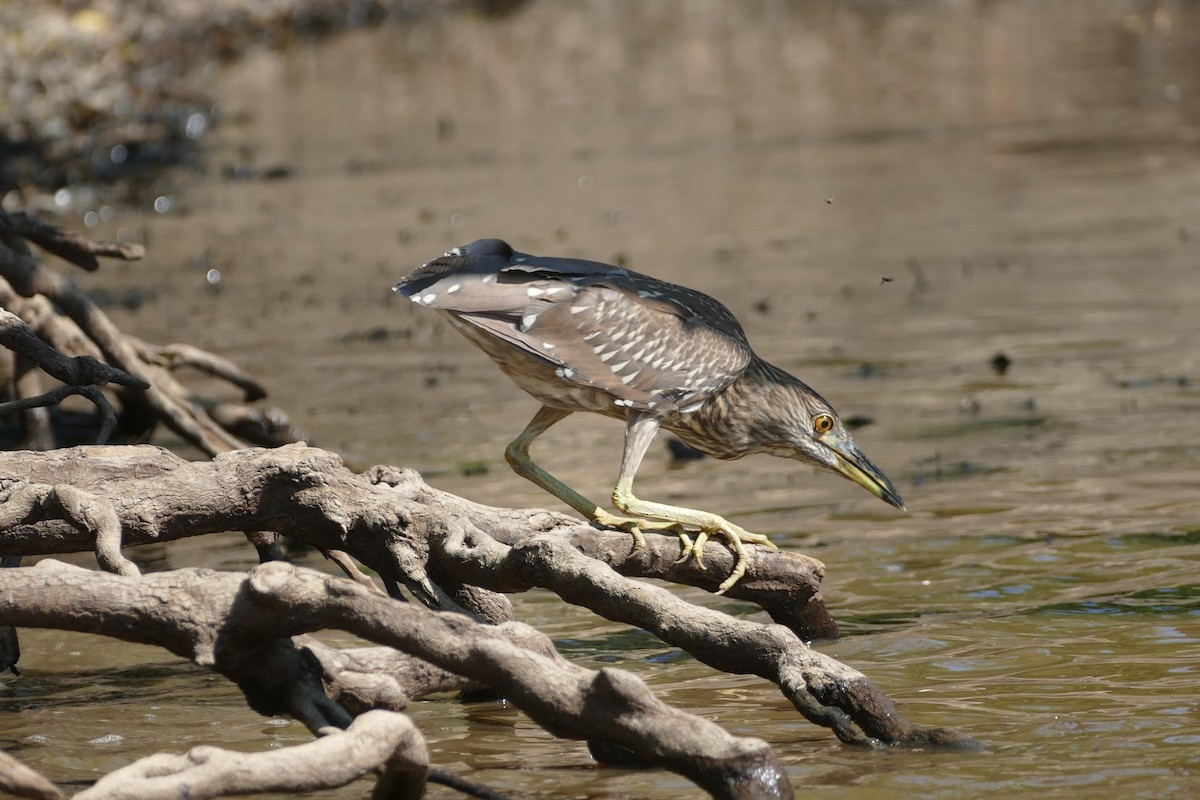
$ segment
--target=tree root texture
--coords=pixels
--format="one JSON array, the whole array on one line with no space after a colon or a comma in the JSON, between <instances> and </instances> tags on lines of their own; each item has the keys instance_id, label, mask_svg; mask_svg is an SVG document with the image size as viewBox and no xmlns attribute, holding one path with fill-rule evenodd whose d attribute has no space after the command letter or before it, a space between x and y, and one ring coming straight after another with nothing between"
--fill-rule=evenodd
<instances>
[{"instance_id":1,"label":"tree root texture","mask_svg":"<svg viewBox=\"0 0 1200 800\"><path fill-rule=\"evenodd\" d=\"M791 797L789 780L765 741L731 736L716 725L658 701L640 679L617 669L593 671L571 664L556 653L542 634L520 623L483 624L452 612L436 612L383 596L349 581L278 562L259 565L248 574L186 569L144 576L103 575L47 559L33 567L8 570L0 589L0 619L7 624L83 631L162 647L237 681L257 711L292 713L318 732L331 727L354 729L347 714L329 700L318 681L300 679L301 660L285 658L299 649L293 637L316 629L337 628L396 649L442 669L494 688L554 735L599 743L592 750L616 749L631 754L638 763L663 767L685 776L717 798ZM220 782L237 773L237 756L205 748L203 758L152 756L152 763L129 774L145 776L190 770L217 758L211 774L202 773L204 785L192 797L247 792ZM376 751L387 770L406 774L389 780L389 785L413 785L412 772L425 769L424 744L406 732L399 743ZM263 768L263 779L280 780L276 767ZM163 794L121 794L132 797L158 797Z\"/></svg>"},{"instance_id":2,"label":"tree root texture","mask_svg":"<svg viewBox=\"0 0 1200 800\"><path fill-rule=\"evenodd\" d=\"M732 594L767 607L779 624L751 622L685 602L670 592L621 575L651 576L712 588L718 580L689 560L679 564L675 537L649 537L646 548L631 552L628 535L591 528L550 512L486 507L431 488L415 472L385 466L354 474L332 453L298 444L271 450L251 449L222 454L209 462L187 462L160 448L87 446L42 453L0 453L0 472L7 484L0 499L0 555L27 555L92 550L109 534L78 511L68 514L54 487L67 482L78 496L95 498L97 522L117 517L125 547L226 530L268 530L293 535L324 551L343 550L388 582L406 586L424 605L495 623L511 618L511 609L500 595L542 586L607 618L642 627L719 670L758 675L773 682L807 719L830 728L843 741L861 743L970 745L970 741L956 732L910 724L864 675L808 647L815 610L827 617L818 595L819 563L798 555L756 548L747 578ZM710 545L707 554L717 576L730 555L721 545ZM786 585L786 602L770 603L770 587Z\"/></svg>"},{"instance_id":3,"label":"tree root texture","mask_svg":"<svg viewBox=\"0 0 1200 800\"><path fill-rule=\"evenodd\" d=\"M67 276L44 265L27 243L32 243L88 271L99 268L98 256L131 260L143 257L141 245L92 241L21 214L0 212L0 345L29 360L64 385L1 405L0 414L57 404L72 393L85 396L96 405L102 418L96 442L106 442L118 420L101 388L110 383L123 387L126 404L139 410L143 425L161 422L208 455L242 447L247 443L277 444L302 438L280 411L240 405L197 401L172 372L182 366L192 366L228 381L242 389L247 402L264 397L264 387L227 360L185 344L154 346L121 332L103 311Z\"/></svg>"}]
</instances>

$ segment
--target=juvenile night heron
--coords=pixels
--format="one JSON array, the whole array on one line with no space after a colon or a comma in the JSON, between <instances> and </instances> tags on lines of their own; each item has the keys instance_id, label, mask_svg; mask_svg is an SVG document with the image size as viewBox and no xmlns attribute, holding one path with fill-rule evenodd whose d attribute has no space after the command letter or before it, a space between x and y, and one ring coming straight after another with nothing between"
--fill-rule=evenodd
<instances>
[{"instance_id":1,"label":"juvenile night heron","mask_svg":"<svg viewBox=\"0 0 1200 800\"><path fill-rule=\"evenodd\" d=\"M763 535L751 533L715 514L643 500L633 494L633 479L652 439L661 426L699 451L720 459L735 459L759 452L797 459L840 474L893 506L904 508L893 483L859 450L830 404L806 384L755 356L738 321L726 307L703 293L614 266L583 260L540 257L515 252L505 241L489 239L454 249L410 273L394 287L415 303L438 310L470 341L487 353L515 383L543 404L525 429L505 450L511 468L599 524L631 532L638 546L644 544L643 530L673 530L682 538L684 559L690 554L701 564L702 548L709 535L726 539L737 558L733 573L718 587L719 594L734 585L746 570L745 544L774 545ZM626 420L624 455L611 500L621 516L605 511L533 463L528 451L533 439L576 410L593 412Z\"/></svg>"}]
</instances>

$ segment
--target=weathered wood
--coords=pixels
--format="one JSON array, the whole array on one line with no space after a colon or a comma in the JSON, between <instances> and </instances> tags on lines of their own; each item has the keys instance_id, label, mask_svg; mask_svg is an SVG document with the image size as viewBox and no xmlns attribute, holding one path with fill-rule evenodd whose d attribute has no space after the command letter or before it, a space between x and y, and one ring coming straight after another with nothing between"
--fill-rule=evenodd
<instances>
[{"instance_id":1,"label":"weathered wood","mask_svg":"<svg viewBox=\"0 0 1200 800\"><path fill-rule=\"evenodd\" d=\"M354 720L346 730L331 730L313 742L260 753L237 752L209 746L196 747L182 755L161 753L143 758L103 777L90 788L74 796L78 800L103 800L118 797L122 800L155 800L184 797L194 800L270 792L291 793L341 787L386 766L388 793L373 795L388 800L414 800L424 796L428 753L422 736L407 716L384 711L370 711Z\"/></svg>"},{"instance_id":2,"label":"weathered wood","mask_svg":"<svg viewBox=\"0 0 1200 800\"><path fill-rule=\"evenodd\" d=\"M553 651L543 635L520 623L482 624L452 612L438 612L383 596L353 582L279 562L260 565L246 574L187 569L142 576L102 574L46 559L33 567L6 570L0 585L0 623L83 631L165 648L234 679L259 711L272 704L295 715L315 730L348 725L314 681L297 681L296 663L280 657L294 648L293 636L330 627L406 652L438 667L494 688L553 734L567 738L588 740L632 754L639 762L664 767L685 776L717 798L792 797L787 777L768 745L762 740L732 736L715 724L673 708L658 700L638 677L616 669L589 670L572 664Z\"/></svg>"},{"instance_id":3,"label":"weathered wood","mask_svg":"<svg viewBox=\"0 0 1200 800\"><path fill-rule=\"evenodd\" d=\"M78 394L89 399L101 413L103 421L97 438L99 442L106 442L116 425L115 413L100 388L109 383L146 390L150 385L142 380L89 356L67 357L43 341L18 315L0 307L0 346L21 354L51 376L63 382L62 386L39 394L0 404L0 413L8 413L57 404L70 394Z\"/></svg>"},{"instance_id":4,"label":"weathered wood","mask_svg":"<svg viewBox=\"0 0 1200 800\"><path fill-rule=\"evenodd\" d=\"M21 214L0 211L0 306L9 313L0 322L0 345L26 356L63 383L63 387L0 408L6 412L57 403L70 394L83 394L95 403L104 417L99 441L105 441L115 423L113 412L99 387L111 383L139 390L135 397L149 413L148 422L160 421L209 455L246 445L232 430L248 440L273 444L295 440L301 436L280 412L199 401L173 376L173 370L188 364L240 386L248 402L265 396L263 385L227 360L183 343L157 347L123 333L69 277L46 266L28 246L29 241L73 263L94 270L97 256L131 259L142 257L141 245L92 241Z\"/></svg>"},{"instance_id":5,"label":"weathered wood","mask_svg":"<svg viewBox=\"0 0 1200 800\"><path fill-rule=\"evenodd\" d=\"M810 648L807 624L819 602L819 563L795 554L755 547L749 575L730 594L755 601L769 594L769 588L806 574L807 596L790 616L773 609L778 625L751 622L682 601L668 591L628 579L624 574L660 577L712 588L717 580L690 560L678 563L678 541L672 536L650 536L646 547L631 553L627 534L595 529L551 512L486 507L431 488L415 472L385 466L354 474L332 453L298 444L272 450L252 449L222 454L209 462L188 462L156 447L81 447L42 453L0 453L0 473L13 496L62 484L103 500L119 520L125 547L224 530L267 530L290 534L320 549L345 551L388 581L403 584L426 605L495 621L508 618L509 610L497 595L468 610L454 593L464 586L506 594L541 586L606 617L644 628L722 671L755 674L776 683L802 715L850 742L901 744L970 744L954 731L927 728L909 723L864 675ZM11 508L9 519L0 518L0 555L31 555L94 549L95 533L75 517L47 513L47 506L0 502L0 514ZM720 544L709 545L710 563L729 557ZM797 585L789 585L787 595L797 598Z\"/></svg>"},{"instance_id":6,"label":"weathered wood","mask_svg":"<svg viewBox=\"0 0 1200 800\"><path fill-rule=\"evenodd\" d=\"M733 556L720 544L712 542L706 550L707 570L689 560L679 562L679 543L675 536L650 535L645 548L633 550L628 534L597 529L564 515L538 510L504 509L481 505L429 487L414 471L380 465L358 475L345 467L338 455L300 444L273 449L249 449L222 454L208 462L188 462L156 446L85 446L40 453L21 451L0 454L0 482L16 495L33 490L23 484L50 486L64 483L110 503L121 522L125 547L216 532L265 530L292 535L323 551L344 550L388 581L397 581L433 607L458 608L447 587L430 579L433 565L460 583L479 585L469 555L443 545L474 533L504 545L516 544L535 534L553 532L578 551L609 564L616 572L633 577L653 577L714 589ZM819 596L823 566L812 558L783 551L752 548L749 573L728 595L760 604L805 641L837 631ZM0 554L37 555L94 550L94 533L64 518L30 513L22 503L0 511ZM528 578L516 581L510 586L493 576L492 591L524 591L531 587Z\"/></svg>"}]
</instances>

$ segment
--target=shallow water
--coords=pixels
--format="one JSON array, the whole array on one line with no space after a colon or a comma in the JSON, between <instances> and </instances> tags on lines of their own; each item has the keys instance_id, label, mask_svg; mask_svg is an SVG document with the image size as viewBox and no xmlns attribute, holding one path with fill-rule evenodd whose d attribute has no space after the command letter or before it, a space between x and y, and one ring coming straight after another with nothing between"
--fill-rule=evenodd
<instances>
[{"instance_id":1,"label":"shallow water","mask_svg":"<svg viewBox=\"0 0 1200 800\"><path fill-rule=\"evenodd\" d=\"M656 446L638 476L642 496L704 506L826 562L825 597L847 636L819 648L867 673L914 722L959 727L989 744L986 753L872 752L843 746L799 717L769 683L716 673L650 638L533 592L517 608L580 664L632 668L671 703L773 744L800 790L844 797L973 795L1179 797L1195 791L1200 763L1200 313L1200 5L1182 2L682 3L531 3L500 19L452 13L256 56L213 75L224 123L212 137L210 173L179 184L168 215L123 213L95 234L146 236L151 257L78 280L116 292L135 286L151 297L137 312L112 309L118 324L152 341L187 340L232 357L262 377L296 422L352 462L417 465L433 485L494 505L558 506L507 470L501 451L537 407L441 321L392 297L388 287L410 267L479 236L503 236L525 251L611 260L715 294L740 317L759 353L816 386L845 416L870 416L856 440L896 482L911 510L899 514L843 481L770 457L675 464ZM308 739L299 724L253 717L230 685L153 651L54 633L26 632L23 679L5 682L6 745L59 780L86 780L147 752L208 742L250 750ZM688 797L695 788L670 774L596 768L582 744L554 740L512 709L441 699L413 707L437 763L505 789L539 797ZM620 456L620 425L576 415L545 436L535 453L555 473L597 499L608 495ZM253 553L231 536L187 549L137 553L159 565L247 566ZM286 180L227 180L226 168L291 168ZM696 602L755 617L743 604L680 588ZM999 352L1012 362L1002 376L990 364ZM361 796L365 783L330 796Z\"/></svg>"}]
</instances>

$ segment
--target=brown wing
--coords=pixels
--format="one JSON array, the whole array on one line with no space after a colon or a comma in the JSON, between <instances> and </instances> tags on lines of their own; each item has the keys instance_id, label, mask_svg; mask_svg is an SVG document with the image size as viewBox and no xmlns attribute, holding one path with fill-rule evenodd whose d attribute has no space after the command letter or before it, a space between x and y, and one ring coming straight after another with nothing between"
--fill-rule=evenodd
<instances>
[{"instance_id":1,"label":"brown wing","mask_svg":"<svg viewBox=\"0 0 1200 800\"><path fill-rule=\"evenodd\" d=\"M424 266L400 283L397 288L419 304L445 311L556 369L556 374L564 380L604 391L613 396L617 403L637 410L690 411L737 378L753 356L739 324L725 307L707 295L616 267L591 262L521 255L494 241L474 244Z\"/></svg>"},{"instance_id":2,"label":"brown wing","mask_svg":"<svg viewBox=\"0 0 1200 800\"><path fill-rule=\"evenodd\" d=\"M540 313L526 334L544 347L548 343L563 366L571 369L570 379L600 389L621 400L622 405L641 410L688 410L703 402L735 379L745 368L751 357L748 345L693 317L684 318L652 297L643 297L630 289L599 284L580 288L571 299L554 303Z\"/></svg>"}]
</instances>

